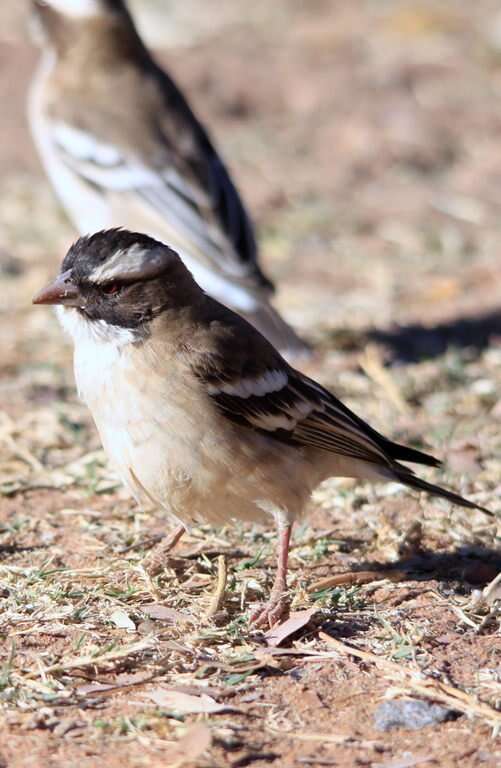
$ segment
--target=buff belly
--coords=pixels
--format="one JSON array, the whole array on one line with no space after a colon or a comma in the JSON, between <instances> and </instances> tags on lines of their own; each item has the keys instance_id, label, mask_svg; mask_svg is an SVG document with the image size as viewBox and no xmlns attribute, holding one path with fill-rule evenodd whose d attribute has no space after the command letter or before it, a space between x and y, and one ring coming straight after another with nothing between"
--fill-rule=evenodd
<instances>
[{"instance_id":1,"label":"buff belly","mask_svg":"<svg viewBox=\"0 0 501 768\"><path fill-rule=\"evenodd\" d=\"M123 482L138 500L148 500L164 508L167 513L188 526L197 522L223 523L233 518L252 521L270 522L270 515L294 519L300 514L317 479L310 483L304 473L297 477L297 449L279 444L246 428L244 439L238 439L237 430L243 429L224 419L207 400L208 394L174 360L168 365L153 357L145 345L130 343L125 331L119 343L107 344L90 336L88 327L78 325L81 333L75 354L75 372L79 393L91 411L107 455ZM62 324L85 323L73 310L71 315L65 310Z\"/></svg>"}]
</instances>

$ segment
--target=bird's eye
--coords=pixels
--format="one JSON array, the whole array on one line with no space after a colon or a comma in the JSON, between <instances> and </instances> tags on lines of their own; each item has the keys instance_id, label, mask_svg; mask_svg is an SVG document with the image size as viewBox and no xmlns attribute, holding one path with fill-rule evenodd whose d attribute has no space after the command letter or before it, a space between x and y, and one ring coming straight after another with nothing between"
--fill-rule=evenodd
<instances>
[{"instance_id":1,"label":"bird's eye","mask_svg":"<svg viewBox=\"0 0 501 768\"><path fill-rule=\"evenodd\" d=\"M111 282L105 284L101 286L101 292L107 295L117 295L120 291L122 286L117 282Z\"/></svg>"}]
</instances>

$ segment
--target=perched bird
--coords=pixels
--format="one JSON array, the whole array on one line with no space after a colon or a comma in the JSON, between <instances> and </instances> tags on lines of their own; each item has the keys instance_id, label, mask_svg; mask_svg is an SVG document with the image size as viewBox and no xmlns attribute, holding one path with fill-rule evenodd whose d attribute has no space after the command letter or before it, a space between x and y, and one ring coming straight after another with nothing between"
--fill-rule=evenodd
<instances>
[{"instance_id":1,"label":"perched bird","mask_svg":"<svg viewBox=\"0 0 501 768\"><path fill-rule=\"evenodd\" d=\"M113 229L79 239L65 256L60 275L34 298L34 304L56 304L60 322L73 338L75 375L80 395L90 408L106 451L127 487L138 500L145 497L170 514L180 524L171 541L177 540L185 528L196 522L224 523L233 518L264 522L272 515L279 531L278 569L270 600L254 617L258 625L275 624L287 609L286 578L290 532L294 521L299 518L313 489L330 475L397 482L435 494L465 507L483 509L457 494L424 481L399 461L435 466L441 462L423 452L395 443L378 433L322 386L291 367L269 342L245 320L204 293L173 249L142 234Z\"/></svg>"},{"instance_id":2,"label":"perched bird","mask_svg":"<svg viewBox=\"0 0 501 768\"><path fill-rule=\"evenodd\" d=\"M307 346L269 303L275 288L259 267L257 246L253 226L230 175L206 131L172 79L157 64L141 40L123 0L32 0L36 30L42 43L42 58L30 91L29 116L33 136L50 181L80 235L123 224L169 242L176 249L198 283L215 298L247 317L277 348L292 356L307 352Z\"/></svg>"}]
</instances>

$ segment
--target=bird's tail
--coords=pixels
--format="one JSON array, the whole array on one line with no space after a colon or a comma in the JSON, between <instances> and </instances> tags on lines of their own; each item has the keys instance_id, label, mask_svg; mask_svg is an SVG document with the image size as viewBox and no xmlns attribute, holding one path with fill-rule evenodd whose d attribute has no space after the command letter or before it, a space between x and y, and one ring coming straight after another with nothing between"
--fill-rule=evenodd
<instances>
[{"instance_id":1,"label":"bird's tail","mask_svg":"<svg viewBox=\"0 0 501 768\"><path fill-rule=\"evenodd\" d=\"M292 328L279 314L270 304L262 304L251 312L245 314L246 319L274 346L277 348L286 359L296 361L300 358L304 360L310 357L311 353L311 349L307 342L301 339Z\"/></svg>"},{"instance_id":2,"label":"bird's tail","mask_svg":"<svg viewBox=\"0 0 501 768\"><path fill-rule=\"evenodd\" d=\"M428 482L413 474L412 470L397 464L392 470L393 479L417 490L424 491L433 495L444 498L453 503L460 506L471 509L477 509L491 516L495 516L493 512L473 502L466 499L457 493Z\"/></svg>"}]
</instances>

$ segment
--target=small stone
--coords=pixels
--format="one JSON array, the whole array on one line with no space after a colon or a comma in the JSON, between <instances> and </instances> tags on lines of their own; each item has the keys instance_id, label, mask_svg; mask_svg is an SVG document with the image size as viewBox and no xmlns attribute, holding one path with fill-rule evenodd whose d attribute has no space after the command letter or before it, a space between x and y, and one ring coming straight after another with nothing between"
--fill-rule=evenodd
<instances>
[{"instance_id":1,"label":"small stone","mask_svg":"<svg viewBox=\"0 0 501 768\"><path fill-rule=\"evenodd\" d=\"M400 728L412 730L418 730L427 726L437 724L452 718L456 713L452 710L426 701L418 700L403 699L401 700L387 701L378 706L374 714L374 724L377 730L386 731Z\"/></svg>"}]
</instances>

